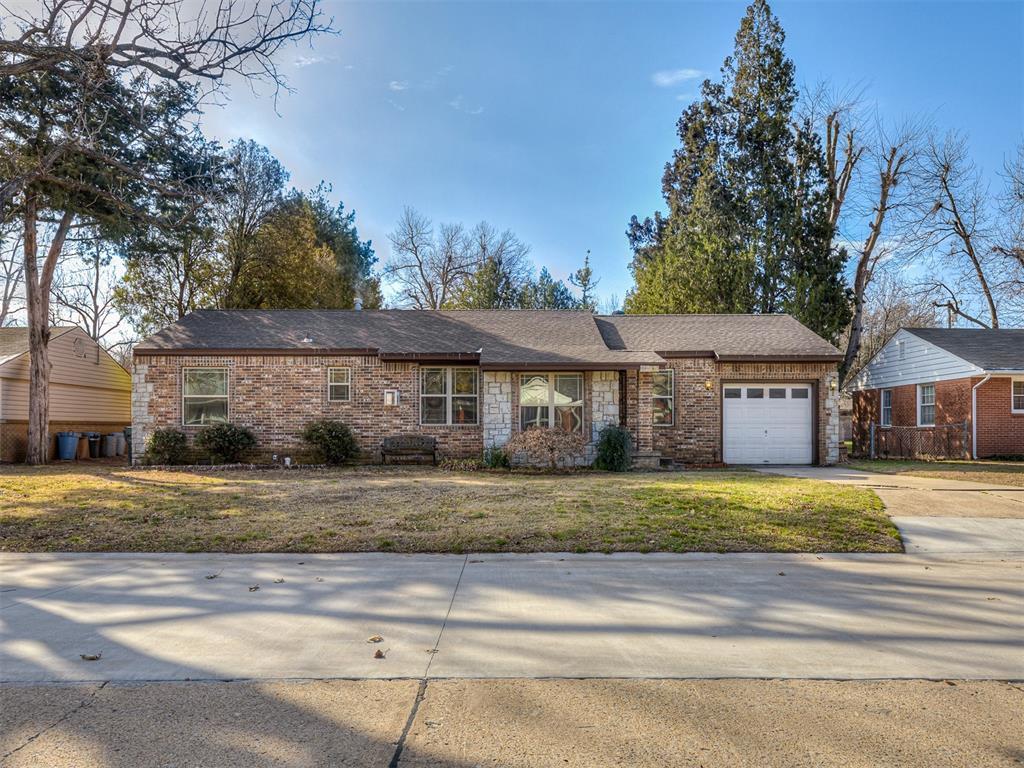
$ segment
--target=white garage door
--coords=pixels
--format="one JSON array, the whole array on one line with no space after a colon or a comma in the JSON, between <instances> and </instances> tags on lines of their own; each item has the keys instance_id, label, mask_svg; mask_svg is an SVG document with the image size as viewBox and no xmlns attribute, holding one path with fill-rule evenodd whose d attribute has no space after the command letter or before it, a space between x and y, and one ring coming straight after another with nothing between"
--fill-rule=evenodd
<instances>
[{"instance_id":1,"label":"white garage door","mask_svg":"<svg viewBox=\"0 0 1024 768\"><path fill-rule=\"evenodd\" d=\"M723 386L723 460L730 464L810 464L813 459L813 400L811 387L807 384L759 383L731 383Z\"/></svg>"}]
</instances>

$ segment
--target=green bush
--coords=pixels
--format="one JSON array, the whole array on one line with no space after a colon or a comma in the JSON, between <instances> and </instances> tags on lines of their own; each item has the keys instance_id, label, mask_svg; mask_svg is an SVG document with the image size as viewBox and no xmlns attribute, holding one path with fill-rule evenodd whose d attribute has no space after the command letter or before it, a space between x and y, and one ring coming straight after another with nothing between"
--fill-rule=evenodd
<instances>
[{"instance_id":1,"label":"green bush","mask_svg":"<svg viewBox=\"0 0 1024 768\"><path fill-rule=\"evenodd\" d=\"M502 448L496 447L491 447L485 450L483 457L483 463L486 468L493 469L506 469L510 467L510 461L508 455Z\"/></svg>"},{"instance_id":2,"label":"green bush","mask_svg":"<svg viewBox=\"0 0 1024 768\"><path fill-rule=\"evenodd\" d=\"M198 450L207 452L215 462L232 464L239 462L243 454L255 447L257 442L251 430L247 428L228 423L222 423L202 429L195 437L195 446Z\"/></svg>"},{"instance_id":3,"label":"green bush","mask_svg":"<svg viewBox=\"0 0 1024 768\"><path fill-rule=\"evenodd\" d=\"M632 436L628 429L619 425L607 425L600 431L596 449L595 468L608 471L619 472L627 471L631 468L632 456Z\"/></svg>"},{"instance_id":4,"label":"green bush","mask_svg":"<svg viewBox=\"0 0 1024 768\"><path fill-rule=\"evenodd\" d=\"M173 465L185 463L188 452L188 448L186 435L182 431L172 428L155 429L146 442L146 458L148 463Z\"/></svg>"},{"instance_id":5,"label":"green bush","mask_svg":"<svg viewBox=\"0 0 1024 768\"><path fill-rule=\"evenodd\" d=\"M303 441L312 447L317 455L318 459L328 464L341 464L351 460L359 454L359 448L352 430L345 424L337 420L323 419L310 422L304 429L302 435Z\"/></svg>"}]
</instances>

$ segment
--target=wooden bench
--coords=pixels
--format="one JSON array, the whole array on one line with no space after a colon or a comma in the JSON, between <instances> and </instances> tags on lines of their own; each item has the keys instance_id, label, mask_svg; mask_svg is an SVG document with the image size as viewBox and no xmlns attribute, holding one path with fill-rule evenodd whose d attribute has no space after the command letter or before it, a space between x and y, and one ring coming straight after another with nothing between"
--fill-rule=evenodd
<instances>
[{"instance_id":1,"label":"wooden bench","mask_svg":"<svg viewBox=\"0 0 1024 768\"><path fill-rule=\"evenodd\" d=\"M387 464L388 457L403 456L430 456L433 464L437 465L436 438L426 435L396 435L383 438L381 446L381 454L382 464Z\"/></svg>"}]
</instances>

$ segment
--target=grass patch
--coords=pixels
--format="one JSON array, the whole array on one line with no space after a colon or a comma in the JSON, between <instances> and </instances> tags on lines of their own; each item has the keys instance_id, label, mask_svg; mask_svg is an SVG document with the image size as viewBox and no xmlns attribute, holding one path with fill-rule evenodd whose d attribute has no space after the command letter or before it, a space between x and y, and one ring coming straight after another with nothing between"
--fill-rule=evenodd
<instances>
[{"instance_id":1,"label":"grass patch","mask_svg":"<svg viewBox=\"0 0 1024 768\"><path fill-rule=\"evenodd\" d=\"M104 466L0 467L0 549L7 551L426 552L651 551L900 552L900 537L871 490L744 471L559 475L447 472L429 468L394 467L296 471L171 472Z\"/></svg>"},{"instance_id":2,"label":"grass patch","mask_svg":"<svg viewBox=\"0 0 1024 768\"><path fill-rule=\"evenodd\" d=\"M853 460L848 463L851 468L867 471L889 474L904 474L921 477L951 480L959 480L1010 486L1024 487L1024 462L987 460L969 461L964 460L930 461L900 460Z\"/></svg>"}]
</instances>

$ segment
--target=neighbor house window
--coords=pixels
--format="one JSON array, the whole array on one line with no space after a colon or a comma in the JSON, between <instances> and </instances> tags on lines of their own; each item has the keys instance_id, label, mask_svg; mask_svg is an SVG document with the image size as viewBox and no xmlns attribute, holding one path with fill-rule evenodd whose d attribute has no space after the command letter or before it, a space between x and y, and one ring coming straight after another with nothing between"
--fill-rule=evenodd
<instances>
[{"instance_id":1,"label":"neighbor house window","mask_svg":"<svg viewBox=\"0 0 1024 768\"><path fill-rule=\"evenodd\" d=\"M328 401L349 401L351 398L351 368L328 368Z\"/></svg>"},{"instance_id":2,"label":"neighbor house window","mask_svg":"<svg viewBox=\"0 0 1024 768\"><path fill-rule=\"evenodd\" d=\"M883 389L881 393L881 420L880 422L882 426L892 426L892 395L893 393L891 389Z\"/></svg>"},{"instance_id":3,"label":"neighbor house window","mask_svg":"<svg viewBox=\"0 0 1024 768\"><path fill-rule=\"evenodd\" d=\"M474 368L444 368L421 368L421 425L474 425L478 423L478 371Z\"/></svg>"},{"instance_id":4,"label":"neighbor house window","mask_svg":"<svg viewBox=\"0 0 1024 768\"><path fill-rule=\"evenodd\" d=\"M935 384L923 384L918 386L918 426L934 426L935 422Z\"/></svg>"},{"instance_id":5,"label":"neighbor house window","mask_svg":"<svg viewBox=\"0 0 1024 768\"><path fill-rule=\"evenodd\" d=\"M652 399L653 423L657 426L671 426L674 422L674 370L663 370L652 374Z\"/></svg>"},{"instance_id":6,"label":"neighbor house window","mask_svg":"<svg viewBox=\"0 0 1024 768\"><path fill-rule=\"evenodd\" d=\"M520 424L522 431L534 427L555 427L571 432L583 432L583 377L579 374L525 374L520 376Z\"/></svg>"},{"instance_id":7,"label":"neighbor house window","mask_svg":"<svg viewBox=\"0 0 1024 768\"><path fill-rule=\"evenodd\" d=\"M226 368L194 368L183 370L182 404L183 424L187 426L200 426L228 422L228 373Z\"/></svg>"},{"instance_id":8,"label":"neighbor house window","mask_svg":"<svg viewBox=\"0 0 1024 768\"><path fill-rule=\"evenodd\" d=\"M1011 401L1011 410L1014 412L1020 412L1024 413L1024 379L1013 379L1011 385L1012 398Z\"/></svg>"}]
</instances>

